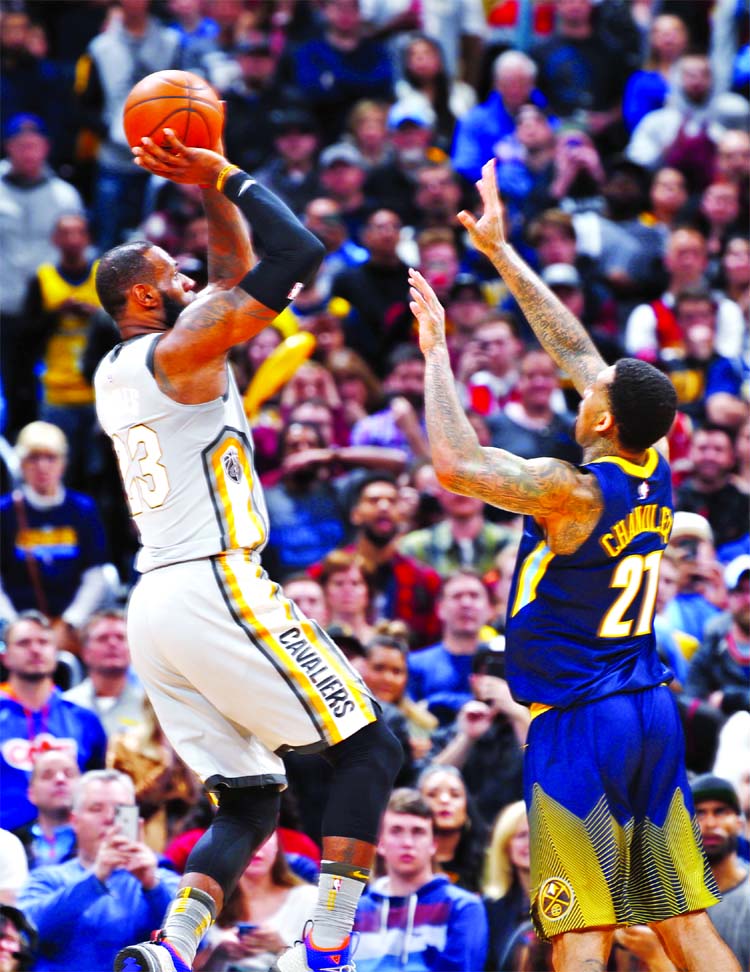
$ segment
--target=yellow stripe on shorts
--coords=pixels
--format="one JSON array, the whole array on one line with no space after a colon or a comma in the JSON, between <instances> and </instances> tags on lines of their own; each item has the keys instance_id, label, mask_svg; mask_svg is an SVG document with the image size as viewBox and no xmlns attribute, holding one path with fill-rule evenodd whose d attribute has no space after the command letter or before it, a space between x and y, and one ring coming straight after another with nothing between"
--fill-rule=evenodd
<instances>
[{"instance_id":1,"label":"yellow stripe on shorts","mask_svg":"<svg viewBox=\"0 0 750 972\"><path fill-rule=\"evenodd\" d=\"M266 627L261 624L243 594L235 572L226 554L220 554L216 559L223 573L226 583L227 593L231 600L234 608L248 627L252 628L253 637L260 641L265 649L277 659L288 678L292 680L300 691L306 702L306 708L328 741L332 744L342 741L343 737L328 709L324 701L314 689L306 675L298 666L289 664L290 660L288 653ZM258 578L262 572L260 565L255 565Z\"/></svg>"},{"instance_id":2,"label":"yellow stripe on shorts","mask_svg":"<svg viewBox=\"0 0 750 972\"><path fill-rule=\"evenodd\" d=\"M283 606L290 623L298 624L308 640L319 652L322 658L336 674L350 692L355 703L369 722L374 722L376 718L371 704L349 672L342 664L338 654L331 651L329 645L319 635L317 628L308 620L303 621L293 616L291 609L291 602L285 596L279 596L280 592L279 584L274 584L274 598Z\"/></svg>"}]
</instances>

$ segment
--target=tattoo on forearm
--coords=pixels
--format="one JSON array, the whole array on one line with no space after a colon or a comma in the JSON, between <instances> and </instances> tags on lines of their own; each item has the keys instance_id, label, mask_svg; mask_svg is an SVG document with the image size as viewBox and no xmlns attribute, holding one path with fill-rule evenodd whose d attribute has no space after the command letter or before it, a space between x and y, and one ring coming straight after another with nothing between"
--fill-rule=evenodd
<instances>
[{"instance_id":1,"label":"tattoo on forearm","mask_svg":"<svg viewBox=\"0 0 750 972\"><path fill-rule=\"evenodd\" d=\"M254 262L254 258L245 223L241 214L235 205L228 199L218 192L204 193L204 207L209 225L208 276L210 281L233 279L238 278L250 269Z\"/></svg>"},{"instance_id":2,"label":"tattoo on forearm","mask_svg":"<svg viewBox=\"0 0 750 972\"><path fill-rule=\"evenodd\" d=\"M528 461L499 448L482 448L459 403L447 352L428 355L425 385L426 420L434 464L448 481L449 488L456 492L477 497L506 510L543 517L564 512L564 521L555 529L556 549L559 553L572 552L587 538L601 510L601 496L596 479L582 480L574 465L556 459L542 458Z\"/></svg>"},{"instance_id":3,"label":"tattoo on forearm","mask_svg":"<svg viewBox=\"0 0 750 972\"><path fill-rule=\"evenodd\" d=\"M517 301L539 341L560 366L578 383L587 386L593 382L597 375L606 365L584 327L513 250L506 247L498 254L496 265Z\"/></svg>"}]
</instances>

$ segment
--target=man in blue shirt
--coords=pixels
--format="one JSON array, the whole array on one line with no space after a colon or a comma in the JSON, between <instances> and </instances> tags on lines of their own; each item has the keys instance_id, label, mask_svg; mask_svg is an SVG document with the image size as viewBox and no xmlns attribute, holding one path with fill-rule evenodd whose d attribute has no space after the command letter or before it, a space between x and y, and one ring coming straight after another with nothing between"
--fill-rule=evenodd
<instances>
[{"instance_id":1,"label":"man in blue shirt","mask_svg":"<svg viewBox=\"0 0 750 972\"><path fill-rule=\"evenodd\" d=\"M36 870L19 896L19 907L34 923L39 933L39 957L35 968L47 972L70 972L97 972L111 968L117 951L130 941L146 938L160 923L179 881L178 875L157 866L157 856L140 838L133 840L119 829L115 822L115 808L119 805L136 805L132 779L116 770L99 770L84 774L76 786L72 821L78 839L78 854L72 860Z\"/></svg>"},{"instance_id":2,"label":"man in blue shirt","mask_svg":"<svg viewBox=\"0 0 750 972\"><path fill-rule=\"evenodd\" d=\"M528 56L519 51L508 50L501 54L493 63L493 77L494 89L486 100L468 111L457 123L451 155L453 167L467 179L473 182L480 177L482 163L495 156L497 143L515 130L515 114L522 105L530 102L543 107L546 102L543 96L534 88L537 72L536 65Z\"/></svg>"},{"instance_id":3,"label":"man in blue shirt","mask_svg":"<svg viewBox=\"0 0 750 972\"><path fill-rule=\"evenodd\" d=\"M46 750L62 748L73 755L82 771L103 767L106 750L106 735L98 717L92 712L64 699L52 680L58 654L54 633L48 620L38 612L26 612L6 627L3 663L9 674L8 681L0 685L0 775L3 797L0 807L0 827L13 830L34 820L38 813L26 794L36 755Z\"/></svg>"},{"instance_id":4,"label":"man in blue shirt","mask_svg":"<svg viewBox=\"0 0 750 972\"><path fill-rule=\"evenodd\" d=\"M473 697L468 680L472 670L472 660L480 641L480 630L490 621L491 609L488 591L477 573L469 569L460 569L445 580L435 609L443 625L443 640L429 648L411 653L408 659L409 675L409 694L416 701L427 700L429 708L440 709L449 722L458 710Z\"/></svg>"},{"instance_id":5,"label":"man in blue shirt","mask_svg":"<svg viewBox=\"0 0 750 972\"><path fill-rule=\"evenodd\" d=\"M28 792L28 798L38 811L38 818L15 831L25 847L30 870L40 866L60 863L74 857L76 842L75 832L70 822L74 787L81 775L75 756L65 749L51 749L38 753L34 761Z\"/></svg>"}]
</instances>

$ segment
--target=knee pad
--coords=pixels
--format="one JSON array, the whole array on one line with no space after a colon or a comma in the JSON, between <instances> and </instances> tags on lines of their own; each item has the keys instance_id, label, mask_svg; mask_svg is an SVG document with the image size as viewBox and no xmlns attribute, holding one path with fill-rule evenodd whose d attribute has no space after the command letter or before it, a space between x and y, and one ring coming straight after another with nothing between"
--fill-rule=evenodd
<instances>
[{"instance_id":1,"label":"knee pad","mask_svg":"<svg viewBox=\"0 0 750 972\"><path fill-rule=\"evenodd\" d=\"M321 754L335 769L323 818L323 836L335 836L359 840L372 844L376 843L381 818L391 791L394 780L402 764L403 752L401 745L382 720L378 719L353 735L325 751Z\"/></svg>"},{"instance_id":2,"label":"knee pad","mask_svg":"<svg viewBox=\"0 0 750 972\"><path fill-rule=\"evenodd\" d=\"M226 900L233 890L254 852L273 832L277 824L280 805L280 792L276 785L260 787L225 788L220 791L218 811L211 825L192 850L186 862L185 873L195 872L209 876L221 886Z\"/></svg>"}]
</instances>

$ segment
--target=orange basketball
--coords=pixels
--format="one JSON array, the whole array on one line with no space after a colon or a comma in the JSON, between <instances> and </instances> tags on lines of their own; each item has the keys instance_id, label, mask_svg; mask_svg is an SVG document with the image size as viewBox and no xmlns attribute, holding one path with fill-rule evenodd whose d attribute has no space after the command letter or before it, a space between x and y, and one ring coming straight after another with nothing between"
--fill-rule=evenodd
<instances>
[{"instance_id":1,"label":"orange basketball","mask_svg":"<svg viewBox=\"0 0 750 972\"><path fill-rule=\"evenodd\" d=\"M173 129L178 139L187 146L199 148L212 148L221 134L223 125L222 106L214 89L202 78L190 72L175 70L164 70L147 75L132 88L124 104L123 121L126 138L131 146L140 145L142 137L149 136L159 144L164 144L162 129L166 127Z\"/></svg>"}]
</instances>

